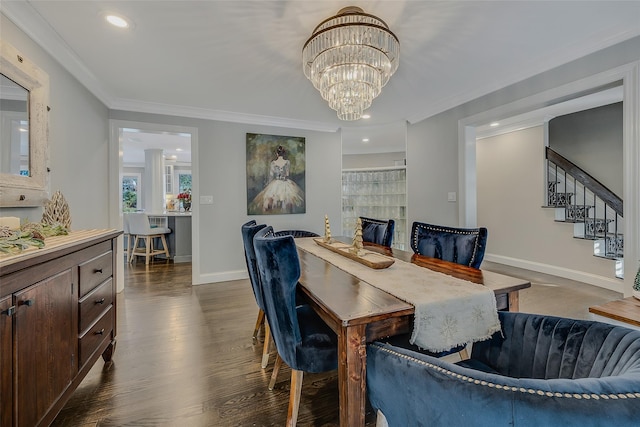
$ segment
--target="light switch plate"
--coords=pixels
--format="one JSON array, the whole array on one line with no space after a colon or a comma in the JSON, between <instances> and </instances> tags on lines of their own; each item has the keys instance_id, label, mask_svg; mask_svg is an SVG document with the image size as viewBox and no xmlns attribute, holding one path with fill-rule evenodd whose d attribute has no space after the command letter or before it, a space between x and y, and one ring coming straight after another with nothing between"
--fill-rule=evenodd
<instances>
[{"instance_id":1,"label":"light switch plate","mask_svg":"<svg viewBox=\"0 0 640 427\"><path fill-rule=\"evenodd\" d=\"M456 192L448 192L448 202L456 202L457 198Z\"/></svg>"},{"instance_id":2,"label":"light switch plate","mask_svg":"<svg viewBox=\"0 0 640 427\"><path fill-rule=\"evenodd\" d=\"M200 204L202 205L209 204L213 204L213 196L200 196Z\"/></svg>"}]
</instances>

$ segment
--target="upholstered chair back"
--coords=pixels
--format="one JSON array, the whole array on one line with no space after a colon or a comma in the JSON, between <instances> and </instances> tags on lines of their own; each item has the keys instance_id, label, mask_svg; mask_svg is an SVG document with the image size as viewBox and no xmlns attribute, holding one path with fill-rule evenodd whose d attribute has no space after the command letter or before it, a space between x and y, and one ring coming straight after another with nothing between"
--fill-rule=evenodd
<instances>
[{"instance_id":1,"label":"upholstered chair back","mask_svg":"<svg viewBox=\"0 0 640 427\"><path fill-rule=\"evenodd\" d=\"M320 237L317 233L309 231L303 230L283 230L279 231L273 233L276 237L285 236L289 235L294 237L295 238L316 237Z\"/></svg>"},{"instance_id":2,"label":"upholstered chair back","mask_svg":"<svg viewBox=\"0 0 640 427\"><path fill-rule=\"evenodd\" d=\"M163 227L151 227L148 214L144 213L126 213L128 228L129 226L129 233L132 235L146 235L144 236L153 235L166 234L171 233L171 229Z\"/></svg>"},{"instance_id":3,"label":"upholstered chair back","mask_svg":"<svg viewBox=\"0 0 640 427\"><path fill-rule=\"evenodd\" d=\"M367 393L372 407L378 411L378 423L391 426L477 426L510 427L567 426L573 427L598 426L635 427L640 424L640 331L599 322L524 313L498 312L503 329L495 333L490 340L474 343L471 358L455 363L386 343L376 342L367 346Z\"/></svg>"},{"instance_id":4,"label":"upholstered chair back","mask_svg":"<svg viewBox=\"0 0 640 427\"><path fill-rule=\"evenodd\" d=\"M360 217L362 224L362 233L363 241L377 244L388 247L392 246L395 223L394 219L382 220L364 217Z\"/></svg>"},{"instance_id":5,"label":"upholstered chair back","mask_svg":"<svg viewBox=\"0 0 640 427\"><path fill-rule=\"evenodd\" d=\"M476 268L480 268L485 253L487 237L487 229L483 227L477 228L458 228L428 224L419 222L413 222L410 243L414 253L451 262Z\"/></svg>"},{"instance_id":6,"label":"upholstered chair back","mask_svg":"<svg viewBox=\"0 0 640 427\"><path fill-rule=\"evenodd\" d=\"M262 286L266 316L279 354L283 361L293 369L308 372L323 372L335 369L337 365L337 337L313 311L309 305L296 305L296 289L300 275L300 267L298 255L293 236L274 236L272 227L268 226L258 232L254 238L254 243L260 280Z\"/></svg>"},{"instance_id":7,"label":"upholstered chair back","mask_svg":"<svg viewBox=\"0 0 640 427\"><path fill-rule=\"evenodd\" d=\"M125 235L131 234L130 233L129 219L129 214L123 214L123 231Z\"/></svg>"},{"instance_id":8,"label":"upholstered chair back","mask_svg":"<svg viewBox=\"0 0 640 427\"><path fill-rule=\"evenodd\" d=\"M250 280L257 303L260 309L264 310L264 304L262 294L261 286L260 286L255 252L253 244L253 238L257 232L266 227L266 224L257 225L255 220L252 220L242 225L241 229L246 263Z\"/></svg>"},{"instance_id":9,"label":"upholstered chair back","mask_svg":"<svg viewBox=\"0 0 640 427\"><path fill-rule=\"evenodd\" d=\"M502 327L501 333L497 333L489 340L473 344L472 358L503 375L516 378L547 379L574 379L597 378L619 376L629 372L640 374L640 332L606 323L523 313L498 312ZM640 392L640 382L638 382L638 392Z\"/></svg>"}]
</instances>

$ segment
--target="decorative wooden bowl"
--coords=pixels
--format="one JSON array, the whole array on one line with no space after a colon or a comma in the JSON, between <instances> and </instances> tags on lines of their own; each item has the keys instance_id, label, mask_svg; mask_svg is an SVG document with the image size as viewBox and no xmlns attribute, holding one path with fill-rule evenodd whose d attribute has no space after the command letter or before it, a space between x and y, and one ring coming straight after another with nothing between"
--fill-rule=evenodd
<instances>
[{"instance_id":1,"label":"decorative wooden bowl","mask_svg":"<svg viewBox=\"0 0 640 427\"><path fill-rule=\"evenodd\" d=\"M373 269L382 269L387 268L392 265L395 261L393 258L371 251L364 249L360 250L359 254L352 253L351 250L352 246L346 243L333 240L327 243L321 238L317 238L313 240L319 245L336 253L353 260Z\"/></svg>"}]
</instances>

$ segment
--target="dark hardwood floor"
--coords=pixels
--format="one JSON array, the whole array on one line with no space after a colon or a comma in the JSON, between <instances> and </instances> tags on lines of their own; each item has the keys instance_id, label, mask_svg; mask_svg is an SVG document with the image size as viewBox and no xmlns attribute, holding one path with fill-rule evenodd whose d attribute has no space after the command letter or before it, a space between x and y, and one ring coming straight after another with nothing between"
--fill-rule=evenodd
<instances>
[{"instance_id":1,"label":"dark hardwood floor","mask_svg":"<svg viewBox=\"0 0 640 427\"><path fill-rule=\"evenodd\" d=\"M121 426L281 426L285 424L289 394L290 370L283 366L274 391L267 389L275 354L274 350L267 370L260 369L262 343L253 344L251 337L258 310L248 280L191 286L191 263L174 264L155 260L149 267L141 263L125 266L125 290L118 295L117 344L113 364L107 365L99 360L52 425L58 427ZM534 285L521 293L521 311L588 318L588 306L620 298L620 294L576 282L524 270L488 263L483 268L530 279ZM337 372L327 374L305 374L298 426L338 426ZM375 426L375 414L367 408L367 426Z\"/></svg>"},{"instance_id":2,"label":"dark hardwood floor","mask_svg":"<svg viewBox=\"0 0 640 427\"><path fill-rule=\"evenodd\" d=\"M290 370L283 365L274 391L267 389L275 356L274 349L267 369L261 369L262 343L252 344L252 334L258 311L248 280L191 286L191 263L177 264L155 261L149 266L139 263L125 267L125 290L118 295L117 344L113 363L107 366L100 359L56 419L52 426L281 426L285 424L289 394ZM338 426L338 401L337 372L326 374L305 374L298 426ZM366 425L375 425L375 414L369 412Z\"/></svg>"}]
</instances>

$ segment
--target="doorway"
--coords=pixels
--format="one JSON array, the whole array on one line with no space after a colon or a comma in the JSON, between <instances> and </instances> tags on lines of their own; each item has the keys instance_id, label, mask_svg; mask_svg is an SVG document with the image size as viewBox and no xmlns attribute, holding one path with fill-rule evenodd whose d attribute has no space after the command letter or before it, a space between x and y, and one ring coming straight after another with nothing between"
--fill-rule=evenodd
<instances>
[{"instance_id":1,"label":"doorway","mask_svg":"<svg viewBox=\"0 0 640 427\"><path fill-rule=\"evenodd\" d=\"M636 62L562 86L459 120L458 125L458 152L460 205L458 214L460 224L466 226L475 226L477 219L476 137L479 128L492 122L536 110L546 106L553 105L563 100L576 98L580 94L598 91L605 87L621 83L623 90L623 152L624 162L622 166L624 175L623 184L624 214L624 218L637 218L640 213L640 176L637 171L640 160L640 151L637 146L639 123L640 98L638 94L638 85L640 81L640 62ZM630 295L640 250L640 237L637 224L633 221L627 221L625 231L624 282L620 289L626 297Z\"/></svg>"},{"instance_id":2,"label":"doorway","mask_svg":"<svg viewBox=\"0 0 640 427\"><path fill-rule=\"evenodd\" d=\"M181 226L183 233L189 233L190 246L189 257L192 263L192 284L199 270L198 237L198 203L192 203L185 214L186 203L178 195L189 195L189 201L199 201L197 163L191 160L197 158L197 128L152 123L111 120L110 155L110 215L113 219L112 223L122 228L124 211L145 211L160 218L170 218L183 222L189 216L189 228ZM163 170L161 182L145 182L145 150L163 150ZM117 273L120 292L124 287L124 257L118 257ZM124 254L124 239L120 239L119 248ZM185 255L176 261L188 261ZM160 199L150 204L152 198Z\"/></svg>"}]
</instances>

